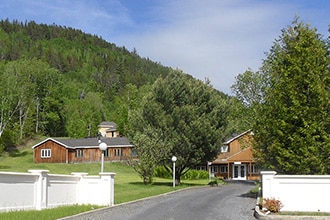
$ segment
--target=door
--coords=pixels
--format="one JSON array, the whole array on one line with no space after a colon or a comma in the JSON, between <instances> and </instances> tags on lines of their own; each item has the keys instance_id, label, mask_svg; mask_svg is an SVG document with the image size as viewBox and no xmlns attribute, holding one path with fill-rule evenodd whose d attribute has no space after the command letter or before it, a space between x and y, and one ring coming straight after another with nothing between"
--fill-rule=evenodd
<instances>
[{"instance_id":1,"label":"door","mask_svg":"<svg viewBox=\"0 0 330 220\"><path fill-rule=\"evenodd\" d=\"M234 164L233 167L233 180L246 180L246 165L244 164Z\"/></svg>"}]
</instances>

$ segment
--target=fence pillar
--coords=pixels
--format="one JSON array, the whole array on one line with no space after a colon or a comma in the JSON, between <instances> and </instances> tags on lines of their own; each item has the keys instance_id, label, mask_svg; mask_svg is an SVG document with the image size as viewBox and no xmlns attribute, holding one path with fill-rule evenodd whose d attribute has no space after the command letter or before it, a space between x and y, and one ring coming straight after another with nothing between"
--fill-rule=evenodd
<instances>
[{"instance_id":1,"label":"fence pillar","mask_svg":"<svg viewBox=\"0 0 330 220\"><path fill-rule=\"evenodd\" d=\"M37 180L35 184L35 190L34 195L35 206L36 210L40 210L44 208L47 208L47 204L48 188L47 184L48 180L48 176L49 170L28 170L28 172L34 174L38 176Z\"/></svg>"},{"instance_id":2,"label":"fence pillar","mask_svg":"<svg viewBox=\"0 0 330 220\"><path fill-rule=\"evenodd\" d=\"M272 187L274 189L273 183L274 177L276 174L276 172L274 171L261 171L260 173L262 176L262 197L265 198L269 198L273 197Z\"/></svg>"},{"instance_id":3,"label":"fence pillar","mask_svg":"<svg viewBox=\"0 0 330 220\"><path fill-rule=\"evenodd\" d=\"M102 181L103 179L104 184L107 184L107 187L109 187L109 199L107 203L110 205L108 206L113 206L114 204L114 178L116 174L117 173L104 172L103 173L99 173Z\"/></svg>"}]
</instances>

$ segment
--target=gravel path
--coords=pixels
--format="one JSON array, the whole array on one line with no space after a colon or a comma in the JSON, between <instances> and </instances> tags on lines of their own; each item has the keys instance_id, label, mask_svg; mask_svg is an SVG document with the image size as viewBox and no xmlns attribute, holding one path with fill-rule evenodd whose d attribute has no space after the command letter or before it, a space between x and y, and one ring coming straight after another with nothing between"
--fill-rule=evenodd
<instances>
[{"instance_id":1,"label":"gravel path","mask_svg":"<svg viewBox=\"0 0 330 220\"><path fill-rule=\"evenodd\" d=\"M123 204L70 217L64 218L67 220L102 220L106 219L115 220L214 220L218 219L225 220L254 220L253 211L256 201L248 192L256 186L252 183L242 182L233 182L226 185L217 187L209 187L193 188L174 192L155 197L137 201L131 203Z\"/></svg>"}]
</instances>

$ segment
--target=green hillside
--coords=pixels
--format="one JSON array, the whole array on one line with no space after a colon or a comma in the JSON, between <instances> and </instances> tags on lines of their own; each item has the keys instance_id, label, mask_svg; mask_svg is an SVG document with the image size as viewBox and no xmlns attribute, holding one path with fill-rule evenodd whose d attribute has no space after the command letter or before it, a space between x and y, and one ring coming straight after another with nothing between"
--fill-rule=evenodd
<instances>
[{"instance_id":1,"label":"green hillside","mask_svg":"<svg viewBox=\"0 0 330 220\"><path fill-rule=\"evenodd\" d=\"M2 20L0 24L0 93L1 101L0 110L1 114L0 121L0 152L36 135L81 137L96 136L97 126L103 120L111 120L116 122L120 131L125 134L125 126L127 122L128 109L134 108L139 104L139 100L157 78L168 74L172 70L160 64L139 56L136 50L129 51L124 47L119 47L104 40L100 37L84 33L80 30L56 25L37 24L33 21L25 22Z\"/></svg>"}]
</instances>

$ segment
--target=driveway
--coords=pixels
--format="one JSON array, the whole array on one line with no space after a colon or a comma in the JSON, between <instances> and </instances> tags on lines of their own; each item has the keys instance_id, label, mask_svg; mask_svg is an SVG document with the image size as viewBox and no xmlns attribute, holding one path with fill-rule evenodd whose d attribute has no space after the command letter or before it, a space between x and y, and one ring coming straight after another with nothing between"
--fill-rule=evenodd
<instances>
[{"instance_id":1,"label":"driveway","mask_svg":"<svg viewBox=\"0 0 330 220\"><path fill-rule=\"evenodd\" d=\"M253 220L253 210L255 206L256 199L247 192L255 187L254 183L248 182L232 182L223 186L215 187L199 187L182 190L150 198L106 208L70 217L64 218L67 220L103 220L107 219L114 220L218 220Z\"/></svg>"}]
</instances>

